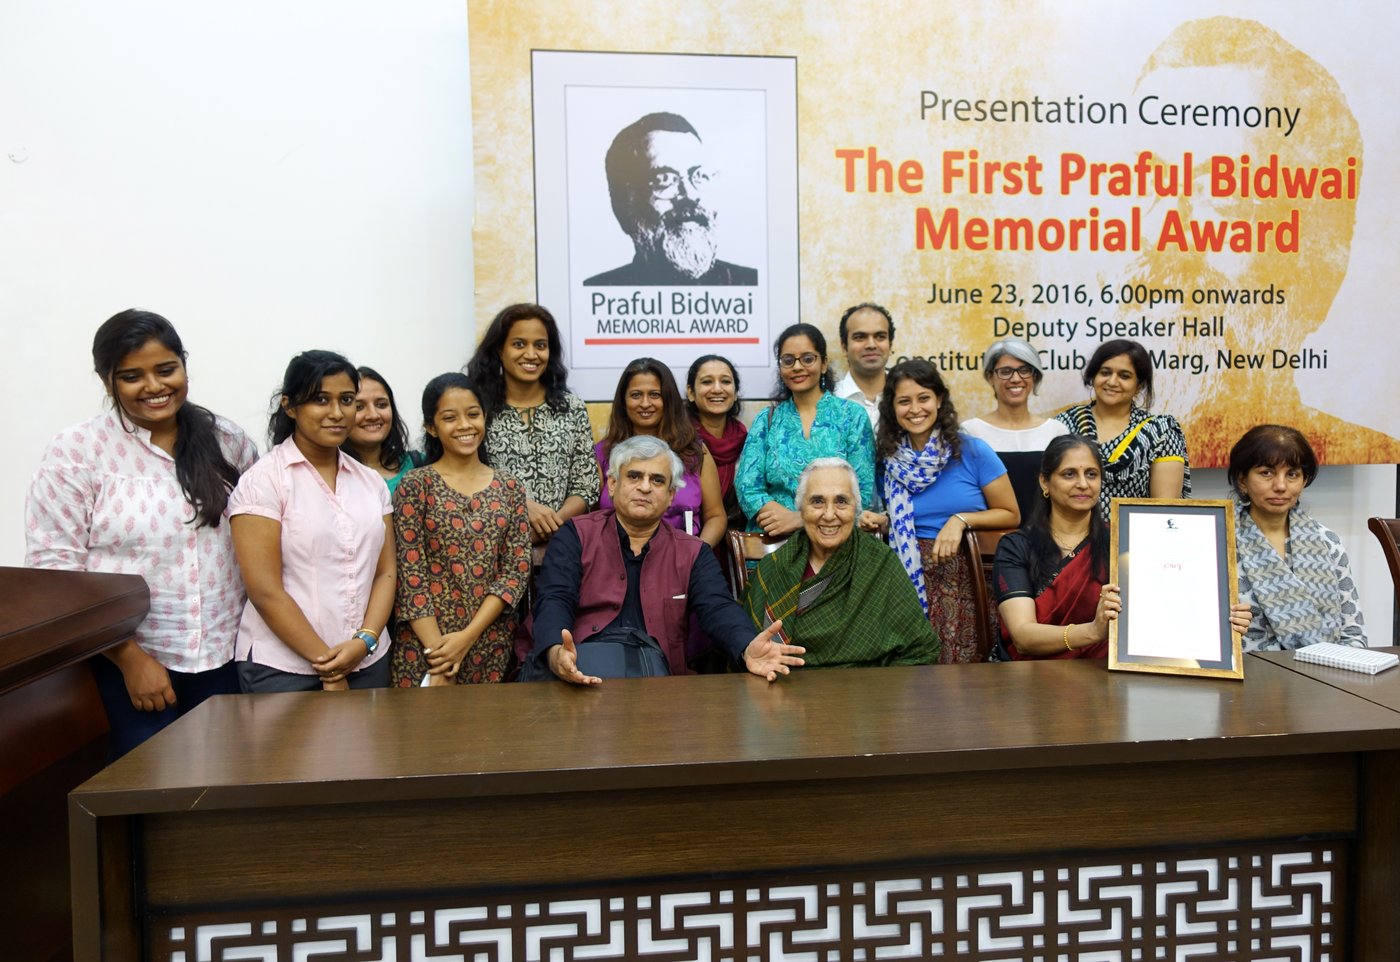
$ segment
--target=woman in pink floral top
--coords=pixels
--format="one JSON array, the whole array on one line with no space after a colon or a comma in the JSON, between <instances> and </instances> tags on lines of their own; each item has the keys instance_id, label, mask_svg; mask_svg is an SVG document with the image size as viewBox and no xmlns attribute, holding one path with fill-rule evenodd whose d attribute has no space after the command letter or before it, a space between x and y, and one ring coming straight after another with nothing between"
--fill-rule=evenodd
<instances>
[{"instance_id":1,"label":"woman in pink floral top","mask_svg":"<svg viewBox=\"0 0 1400 962\"><path fill-rule=\"evenodd\" d=\"M26 498L26 565L39 568L138 574L150 588L150 611L131 639L90 661L110 721L109 754L115 760L211 695L239 691L233 663L234 643L245 598L227 523L230 489L257 458L256 447L236 425L187 400L186 352L173 326L163 316L129 309L112 317L98 329L92 346L94 367L113 403L111 410L59 434L47 447Z\"/></svg>"}]
</instances>

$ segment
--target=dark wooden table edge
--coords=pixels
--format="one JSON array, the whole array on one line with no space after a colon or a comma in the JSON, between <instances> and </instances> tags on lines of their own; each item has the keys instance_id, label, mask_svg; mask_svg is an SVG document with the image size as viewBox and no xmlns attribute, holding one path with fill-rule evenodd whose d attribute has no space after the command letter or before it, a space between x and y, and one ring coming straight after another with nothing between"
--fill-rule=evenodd
<instances>
[{"instance_id":1,"label":"dark wooden table edge","mask_svg":"<svg viewBox=\"0 0 1400 962\"><path fill-rule=\"evenodd\" d=\"M1335 732L1251 735L1205 741L1190 738L1147 743L1088 743L876 756L754 760L541 771L445 773L360 779L190 786L170 789L77 787L69 796L73 804L94 817L236 809L252 806L271 808L422 800L692 788L697 785L738 785L777 782L894 778L946 774L1201 761L1229 758L1262 758L1314 753L1348 753L1400 750L1400 720L1395 727L1346 732L1343 745Z\"/></svg>"},{"instance_id":2,"label":"dark wooden table edge","mask_svg":"<svg viewBox=\"0 0 1400 962\"><path fill-rule=\"evenodd\" d=\"M1344 669L1329 669L1338 673L1333 677L1299 667L1294 659L1276 660L1264 656L1266 652L1250 652L1246 655L1251 658L1251 664L1267 665L1309 678L1328 687L1400 715L1400 710L1392 705L1340 684L1348 678L1352 679L1377 677L1348 671ZM1327 666L1305 664L1309 669L1326 668ZM1400 673L1400 668L1392 668L1385 671Z\"/></svg>"}]
</instances>

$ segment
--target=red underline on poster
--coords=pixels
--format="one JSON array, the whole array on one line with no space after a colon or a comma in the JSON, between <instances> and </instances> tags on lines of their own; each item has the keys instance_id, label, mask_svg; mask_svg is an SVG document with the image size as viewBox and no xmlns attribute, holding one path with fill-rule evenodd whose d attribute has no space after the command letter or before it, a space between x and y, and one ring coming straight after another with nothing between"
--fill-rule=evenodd
<instances>
[{"instance_id":1,"label":"red underline on poster","mask_svg":"<svg viewBox=\"0 0 1400 962\"><path fill-rule=\"evenodd\" d=\"M655 345L678 344L758 344L762 341L758 338L747 338L698 337L694 338L585 338L583 342L587 345L620 344L618 345Z\"/></svg>"}]
</instances>

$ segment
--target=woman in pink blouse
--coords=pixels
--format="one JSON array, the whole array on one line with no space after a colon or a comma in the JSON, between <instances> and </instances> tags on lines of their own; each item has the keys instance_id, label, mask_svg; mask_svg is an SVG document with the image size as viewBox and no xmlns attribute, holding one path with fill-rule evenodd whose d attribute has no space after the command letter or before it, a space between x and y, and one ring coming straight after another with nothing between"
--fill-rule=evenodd
<instances>
[{"instance_id":1,"label":"woman in pink blouse","mask_svg":"<svg viewBox=\"0 0 1400 962\"><path fill-rule=\"evenodd\" d=\"M237 426L188 401L187 357L177 332L165 318L150 312L127 309L99 327L92 346L94 368L112 401L112 410L59 434L46 449L26 499L26 566L142 575L150 588L150 612L131 639L90 661L109 718L109 757L118 758L211 695L239 691L232 658L238 621L245 600L226 519L231 488L258 457L254 445Z\"/></svg>"},{"instance_id":2,"label":"woman in pink blouse","mask_svg":"<svg viewBox=\"0 0 1400 962\"><path fill-rule=\"evenodd\" d=\"M230 502L234 546L249 594L237 637L238 676L244 691L256 692L383 687L388 683L387 637L384 632L395 594L395 564L391 509L387 488L378 475L340 450L354 419L359 374L346 358L332 352L315 350L296 355L288 365L268 429L272 450L240 480Z\"/></svg>"}]
</instances>

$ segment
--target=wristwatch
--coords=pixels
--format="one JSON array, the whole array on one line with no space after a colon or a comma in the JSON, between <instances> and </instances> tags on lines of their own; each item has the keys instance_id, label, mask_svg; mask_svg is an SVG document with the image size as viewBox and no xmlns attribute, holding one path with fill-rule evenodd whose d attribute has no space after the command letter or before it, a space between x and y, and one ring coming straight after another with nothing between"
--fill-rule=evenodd
<instances>
[{"instance_id":1,"label":"wristwatch","mask_svg":"<svg viewBox=\"0 0 1400 962\"><path fill-rule=\"evenodd\" d=\"M357 638L364 642L367 649L367 654L371 655L375 653L379 644L379 636L365 628L361 628L354 633L352 637Z\"/></svg>"}]
</instances>

